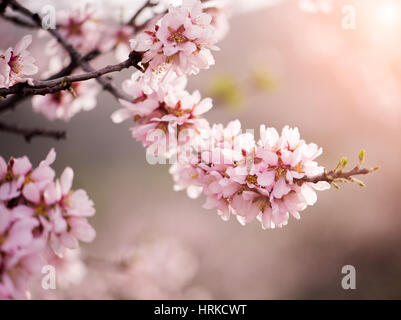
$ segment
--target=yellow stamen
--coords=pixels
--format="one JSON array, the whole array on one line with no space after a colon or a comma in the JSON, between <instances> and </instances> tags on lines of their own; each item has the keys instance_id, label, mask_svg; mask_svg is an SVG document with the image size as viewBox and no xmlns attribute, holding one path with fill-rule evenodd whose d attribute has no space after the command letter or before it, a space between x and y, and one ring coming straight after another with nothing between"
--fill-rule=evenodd
<instances>
[{"instance_id":1,"label":"yellow stamen","mask_svg":"<svg viewBox=\"0 0 401 320\"><path fill-rule=\"evenodd\" d=\"M246 181L251 184L256 185L257 183L257 176L255 175L249 175L246 177Z\"/></svg>"}]
</instances>

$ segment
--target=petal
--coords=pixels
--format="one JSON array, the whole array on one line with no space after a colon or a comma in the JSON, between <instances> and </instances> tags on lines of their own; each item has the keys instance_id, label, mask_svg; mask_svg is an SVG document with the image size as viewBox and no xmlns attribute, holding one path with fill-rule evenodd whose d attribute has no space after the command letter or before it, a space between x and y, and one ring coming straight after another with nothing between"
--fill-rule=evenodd
<instances>
[{"instance_id":1,"label":"petal","mask_svg":"<svg viewBox=\"0 0 401 320\"><path fill-rule=\"evenodd\" d=\"M205 98L196 106L193 112L194 115L200 115L207 112L208 111L213 107L212 99L210 98Z\"/></svg>"},{"instance_id":2,"label":"petal","mask_svg":"<svg viewBox=\"0 0 401 320\"><path fill-rule=\"evenodd\" d=\"M125 109L120 109L116 111L111 115L111 118L114 123L121 123L127 119L131 117L131 113L129 110Z\"/></svg>"},{"instance_id":3,"label":"petal","mask_svg":"<svg viewBox=\"0 0 401 320\"><path fill-rule=\"evenodd\" d=\"M89 242L93 241L96 236L96 233L92 226L91 226L85 218L77 218L73 217L68 220L68 224L71 226L71 233L78 239L85 242Z\"/></svg>"},{"instance_id":4,"label":"petal","mask_svg":"<svg viewBox=\"0 0 401 320\"><path fill-rule=\"evenodd\" d=\"M1 180L3 176L4 176L7 171L7 164L4 159L0 156L0 178Z\"/></svg>"},{"instance_id":5,"label":"petal","mask_svg":"<svg viewBox=\"0 0 401 320\"><path fill-rule=\"evenodd\" d=\"M304 183L301 187L301 193L308 205L313 205L316 203L317 199L317 195L313 188L311 187L306 183Z\"/></svg>"},{"instance_id":6,"label":"petal","mask_svg":"<svg viewBox=\"0 0 401 320\"><path fill-rule=\"evenodd\" d=\"M54 163L54 162L56 158L56 153L54 148L52 148L49 152L45 160L42 161L39 166L49 166Z\"/></svg>"},{"instance_id":7,"label":"petal","mask_svg":"<svg viewBox=\"0 0 401 320\"><path fill-rule=\"evenodd\" d=\"M259 175L257 180L258 184L265 187L269 186L274 182L275 176L275 171L267 171Z\"/></svg>"},{"instance_id":8,"label":"petal","mask_svg":"<svg viewBox=\"0 0 401 320\"><path fill-rule=\"evenodd\" d=\"M194 199L198 198L202 192L203 188L199 186L196 186L192 185L187 188L187 194L189 198Z\"/></svg>"},{"instance_id":9,"label":"petal","mask_svg":"<svg viewBox=\"0 0 401 320\"><path fill-rule=\"evenodd\" d=\"M26 175L32 167L32 165L29 160L26 156L22 156L24 157L14 159L13 169L13 173L15 174L22 175Z\"/></svg>"},{"instance_id":10,"label":"petal","mask_svg":"<svg viewBox=\"0 0 401 320\"><path fill-rule=\"evenodd\" d=\"M290 188L285 181L284 177L283 179L282 177L274 186L272 194L275 198L279 199L283 197L285 195L291 190Z\"/></svg>"},{"instance_id":11,"label":"petal","mask_svg":"<svg viewBox=\"0 0 401 320\"><path fill-rule=\"evenodd\" d=\"M256 152L257 156L261 158L270 165L277 165L278 159L278 158L277 154L269 150L263 149L261 149Z\"/></svg>"},{"instance_id":12,"label":"petal","mask_svg":"<svg viewBox=\"0 0 401 320\"><path fill-rule=\"evenodd\" d=\"M77 249L79 246L78 240L72 234L68 233L63 233L59 238L61 244L67 248L70 249Z\"/></svg>"},{"instance_id":13,"label":"petal","mask_svg":"<svg viewBox=\"0 0 401 320\"><path fill-rule=\"evenodd\" d=\"M32 41L32 35L25 35L16 45L14 51L14 55L18 55L30 45Z\"/></svg>"},{"instance_id":14,"label":"petal","mask_svg":"<svg viewBox=\"0 0 401 320\"><path fill-rule=\"evenodd\" d=\"M39 181L50 181L54 179L55 175L55 174L54 170L47 166L39 166L39 167L35 169L32 173L31 177L34 181L38 182Z\"/></svg>"},{"instance_id":15,"label":"petal","mask_svg":"<svg viewBox=\"0 0 401 320\"><path fill-rule=\"evenodd\" d=\"M0 187L0 200L4 201L5 200L9 200L19 196L20 194L19 190L18 192L18 187L16 182L15 181L13 182L3 183Z\"/></svg>"},{"instance_id":16,"label":"petal","mask_svg":"<svg viewBox=\"0 0 401 320\"><path fill-rule=\"evenodd\" d=\"M51 205L55 203L59 200L60 200L60 193L58 192L56 184L54 182L49 185L46 188L43 194L46 205Z\"/></svg>"},{"instance_id":17,"label":"petal","mask_svg":"<svg viewBox=\"0 0 401 320\"><path fill-rule=\"evenodd\" d=\"M74 174L72 169L69 167L67 167L63 172L60 178L60 182L61 190L62 194L65 195L71 190L73 178Z\"/></svg>"},{"instance_id":18,"label":"petal","mask_svg":"<svg viewBox=\"0 0 401 320\"><path fill-rule=\"evenodd\" d=\"M321 181L314 184L311 184L311 185L315 190L322 191L330 189L330 187L331 187L329 183L325 181Z\"/></svg>"},{"instance_id":19,"label":"petal","mask_svg":"<svg viewBox=\"0 0 401 320\"><path fill-rule=\"evenodd\" d=\"M24 197L31 202L37 204L40 202L40 193L39 189L35 183L30 182L23 188L23 192L22 192Z\"/></svg>"}]
</instances>

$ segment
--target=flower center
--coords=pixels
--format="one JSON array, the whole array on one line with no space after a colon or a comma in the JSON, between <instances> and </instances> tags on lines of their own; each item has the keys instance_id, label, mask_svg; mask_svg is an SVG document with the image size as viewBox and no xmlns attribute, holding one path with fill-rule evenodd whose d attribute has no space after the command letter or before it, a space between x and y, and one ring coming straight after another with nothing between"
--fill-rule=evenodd
<instances>
[{"instance_id":1,"label":"flower center","mask_svg":"<svg viewBox=\"0 0 401 320\"><path fill-rule=\"evenodd\" d=\"M70 21L70 25L68 27L68 31L70 35L81 35L82 33L82 26L83 22L80 22Z\"/></svg>"},{"instance_id":2,"label":"flower center","mask_svg":"<svg viewBox=\"0 0 401 320\"><path fill-rule=\"evenodd\" d=\"M285 177L287 170L287 168L285 166L281 165L276 168L276 178L278 181L281 177Z\"/></svg>"},{"instance_id":3,"label":"flower center","mask_svg":"<svg viewBox=\"0 0 401 320\"><path fill-rule=\"evenodd\" d=\"M179 43L184 43L188 41L188 39L183 33L185 30L184 26L182 25L176 30L175 30L170 27L168 27L168 31L169 30L171 34L169 38L168 39L169 41Z\"/></svg>"},{"instance_id":4,"label":"flower center","mask_svg":"<svg viewBox=\"0 0 401 320\"><path fill-rule=\"evenodd\" d=\"M257 183L257 176L255 175L249 175L246 177L246 181L251 184L256 185Z\"/></svg>"},{"instance_id":5,"label":"flower center","mask_svg":"<svg viewBox=\"0 0 401 320\"><path fill-rule=\"evenodd\" d=\"M32 177L31 179L30 174L26 176L24 181L23 184L24 185L29 184L27 183L33 182Z\"/></svg>"},{"instance_id":6,"label":"flower center","mask_svg":"<svg viewBox=\"0 0 401 320\"><path fill-rule=\"evenodd\" d=\"M36 212L35 212L37 216L43 216L46 212L46 207L42 204L41 204L36 208Z\"/></svg>"},{"instance_id":7,"label":"flower center","mask_svg":"<svg viewBox=\"0 0 401 320\"><path fill-rule=\"evenodd\" d=\"M300 161L293 169L295 171L299 173L303 173L304 171L304 167Z\"/></svg>"},{"instance_id":8,"label":"flower center","mask_svg":"<svg viewBox=\"0 0 401 320\"><path fill-rule=\"evenodd\" d=\"M11 61L10 59L9 65L12 71L16 74L20 74L23 68L23 65L22 60L20 56L12 56Z\"/></svg>"},{"instance_id":9,"label":"flower center","mask_svg":"<svg viewBox=\"0 0 401 320\"><path fill-rule=\"evenodd\" d=\"M12 173L11 172L7 172L5 176L4 177L4 181L9 182L11 182L14 178Z\"/></svg>"}]
</instances>

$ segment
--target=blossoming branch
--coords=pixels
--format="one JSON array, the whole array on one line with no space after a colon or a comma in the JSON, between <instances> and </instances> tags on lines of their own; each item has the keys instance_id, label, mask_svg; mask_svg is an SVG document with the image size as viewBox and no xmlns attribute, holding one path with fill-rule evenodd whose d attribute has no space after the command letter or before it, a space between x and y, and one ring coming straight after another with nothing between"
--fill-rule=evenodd
<instances>
[{"instance_id":1,"label":"blossoming branch","mask_svg":"<svg viewBox=\"0 0 401 320\"><path fill-rule=\"evenodd\" d=\"M149 159L177 159L169 170L173 177L175 190L185 190L192 199L202 194L205 198L204 208L217 210L222 219L227 220L232 214L243 225L258 219L264 229L286 226L290 216L300 219L300 212L317 202L317 191L326 190L343 182L352 182L364 186L355 176L369 174L378 168L363 168L365 150L360 152L357 164L352 170L345 171L348 159L342 158L335 169L327 170L315 160L322 154L322 148L302 140L298 128L284 127L280 134L276 129L261 125L258 140L249 132L242 133L240 120L231 121L227 126L210 123L202 116L214 106L211 98L202 98L199 91L189 92L185 89L189 77L216 64L212 52L218 50L217 43L225 36L228 24L225 10L206 1L184 0L182 5L177 7L170 6L167 11L160 13L153 12L153 17L139 26L136 20L144 9L152 10L157 2L147 1L127 23L120 24L101 15L91 6L83 6L57 13L57 25L55 29L39 30L40 35L49 39L44 52L52 57L41 81L32 78L39 70L29 48L33 37L27 34L14 46L0 53L0 96L5 97L0 103L0 112L11 110L28 97L32 97L33 110L52 120L60 119L67 121L81 111L88 111L97 106L97 97L101 88L113 95L122 106L111 115L112 122L119 123L129 119L136 124L131 130L132 137L142 143ZM73 171L68 167L57 181L50 166L56 158L53 149L37 169L33 169L27 157L12 159L7 163L0 157L0 297L20 298L25 296L27 282L38 266L37 258L44 255L46 247L51 246L54 255L77 247L79 241L92 241L96 233L86 220L95 213L92 202L83 190L71 191ZM20 16L10 20L8 9L20 15L30 28L41 28L41 17L13 0L3 0L0 4L0 14L8 21L22 25ZM0 130L24 136L28 141L35 136L62 138L64 134L33 128L29 129L0 121ZM121 90L104 75L132 67L137 69L130 78L123 82ZM117 62L96 70L89 64L93 59L113 51Z\"/></svg>"}]
</instances>

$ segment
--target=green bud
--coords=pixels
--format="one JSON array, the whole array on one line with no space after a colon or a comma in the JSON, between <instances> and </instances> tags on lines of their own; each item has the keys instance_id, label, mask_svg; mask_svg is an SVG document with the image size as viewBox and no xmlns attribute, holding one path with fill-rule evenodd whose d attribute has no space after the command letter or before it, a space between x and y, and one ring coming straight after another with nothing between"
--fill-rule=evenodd
<instances>
[{"instance_id":1,"label":"green bud","mask_svg":"<svg viewBox=\"0 0 401 320\"><path fill-rule=\"evenodd\" d=\"M76 92L75 91L71 86L69 89L68 87L68 90L72 95L75 99L77 96Z\"/></svg>"},{"instance_id":2,"label":"green bud","mask_svg":"<svg viewBox=\"0 0 401 320\"><path fill-rule=\"evenodd\" d=\"M349 162L348 158L344 157L342 157L339 162L337 166L334 171L340 171L344 170L348 163Z\"/></svg>"},{"instance_id":3,"label":"green bud","mask_svg":"<svg viewBox=\"0 0 401 320\"><path fill-rule=\"evenodd\" d=\"M366 151L363 149L361 149L359 153L359 161L364 161L366 155Z\"/></svg>"},{"instance_id":4,"label":"green bud","mask_svg":"<svg viewBox=\"0 0 401 320\"><path fill-rule=\"evenodd\" d=\"M364 182L356 178L352 177L351 176L351 181L355 182L357 184L362 187L365 187L366 186Z\"/></svg>"},{"instance_id":5,"label":"green bud","mask_svg":"<svg viewBox=\"0 0 401 320\"><path fill-rule=\"evenodd\" d=\"M362 165L365 159L366 155L366 151L363 149L361 149L358 156L359 160L358 167L360 168Z\"/></svg>"},{"instance_id":6,"label":"green bud","mask_svg":"<svg viewBox=\"0 0 401 320\"><path fill-rule=\"evenodd\" d=\"M374 172L379 170L380 168L380 166L375 166L374 168L370 169L370 172Z\"/></svg>"}]
</instances>

